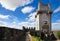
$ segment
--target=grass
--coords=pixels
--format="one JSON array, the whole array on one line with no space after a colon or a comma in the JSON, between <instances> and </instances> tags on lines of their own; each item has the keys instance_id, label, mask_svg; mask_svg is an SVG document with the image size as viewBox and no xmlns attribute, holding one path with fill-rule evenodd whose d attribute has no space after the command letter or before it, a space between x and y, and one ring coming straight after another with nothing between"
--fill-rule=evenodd
<instances>
[{"instance_id":1,"label":"grass","mask_svg":"<svg viewBox=\"0 0 60 41\"><path fill-rule=\"evenodd\" d=\"M33 36L32 37L32 41L39 41L39 37ZM42 41L41 38L40 41Z\"/></svg>"}]
</instances>

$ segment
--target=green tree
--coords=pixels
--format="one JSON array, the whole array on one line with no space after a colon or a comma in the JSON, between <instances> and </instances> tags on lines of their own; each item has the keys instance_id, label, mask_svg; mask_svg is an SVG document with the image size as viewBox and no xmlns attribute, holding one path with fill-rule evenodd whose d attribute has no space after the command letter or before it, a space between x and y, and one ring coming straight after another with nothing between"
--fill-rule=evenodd
<instances>
[{"instance_id":1,"label":"green tree","mask_svg":"<svg viewBox=\"0 0 60 41\"><path fill-rule=\"evenodd\" d=\"M56 34L56 35L60 40L60 32L59 30Z\"/></svg>"}]
</instances>

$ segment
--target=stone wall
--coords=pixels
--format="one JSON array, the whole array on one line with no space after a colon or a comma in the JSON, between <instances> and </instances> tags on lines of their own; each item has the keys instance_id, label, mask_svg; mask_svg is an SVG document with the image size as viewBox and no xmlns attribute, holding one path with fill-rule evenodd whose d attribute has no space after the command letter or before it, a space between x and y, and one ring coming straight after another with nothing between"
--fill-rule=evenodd
<instances>
[{"instance_id":1,"label":"stone wall","mask_svg":"<svg viewBox=\"0 0 60 41\"><path fill-rule=\"evenodd\" d=\"M26 32L31 32L29 33L33 36L40 36L38 34L40 33L36 31L35 32L35 28L30 28L32 27L26 28L24 26L22 30L18 29L11 28L7 27L0 27L0 41L26 41Z\"/></svg>"},{"instance_id":2,"label":"stone wall","mask_svg":"<svg viewBox=\"0 0 60 41\"><path fill-rule=\"evenodd\" d=\"M23 32L25 31L16 29L5 27L0 27L0 41L17 41L19 37L20 37L25 33Z\"/></svg>"}]
</instances>

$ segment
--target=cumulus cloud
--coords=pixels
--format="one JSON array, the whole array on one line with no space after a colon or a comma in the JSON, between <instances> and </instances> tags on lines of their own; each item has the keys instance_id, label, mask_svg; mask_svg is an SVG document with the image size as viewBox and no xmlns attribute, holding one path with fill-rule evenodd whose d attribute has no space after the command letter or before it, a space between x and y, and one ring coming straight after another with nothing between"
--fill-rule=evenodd
<instances>
[{"instance_id":1,"label":"cumulus cloud","mask_svg":"<svg viewBox=\"0 0 60 41\"><path fill-rule=\"evenodd\" d=\"M17 17L10 15L9 16L7 19L4 19L3 18L1 19L0 20L0 26L10 27L11 28L18 29L22 29L22 26L29 27L36 27L36 22L35 21L31 22L30 21L24 22L26 21L20 22ZM3 16L8 16L6 15L4 15L0 14ZM32 15L29 15L30 18ZM3 22L2 19L4 20ZM29 20L29 19L28 18L28 20Z\"/></svg>"},{"instance_id":2,"label":"cumulus cloud","mask_svg":"<svg viewBox=\"0 0 60 41\"><path fill-rule=\"evenodd\" d=\"M52 30L60 30L60 20L58 20L54 23L52 23Z\"/></svg>"},{"instance_id":3,"label":"cumulus cloud","mask_svg":"<svg viewBox=\"0 0 60 41\"><path fill-rule=\"evenodd\" d=\"M36 23L35 16L36 12L31 13L28 17L27 19L26 17L27 22L20 22L19 24L22 28L22 26L29 27L36 27Z\"/></svg>"},{"instance_id":4,"label":"cumulus cloud","mask_svg":"<svg viewBox=\"0 0 60 41\"><path fill-rule=\"evenodd\" d=\"M22 26L29 27L36 27L36 22L35 18L36 12L31 13L27 18L26 17L27 22L23 21L25 22L20 22L19 24L22 28Z\"/></svg>"},{"instance_id":5,"label":"cumulus cloud","mask_svg":"<svg viewBox=\"0 0 60 41\"><path fill-rule=\"evenodd\" d=\"M0 13L0 19L6 19L10 16L8 15L1 15Z\"/></svg>"},{"instance_id":6,"label":"cumulus cloud","mask_svg":"<svg viewBox=\"0 0 60 41\"><path fill-rule=\"evenodd\" d=\"M35 21L36 19L35 18L36 12L31 13L28 17L29 18L25 18L29 21Z\"/></svg>"},{"instance_id":7,"label":"cumulus cloud","mask_svg":"<svg viewBox=\"0 0 60 41\"><path fill-rule=\"evenodd\" d=\"M7 26L7 23L2 21L0 21L0 26Z\"/></svg>"},{"instance_id":8,"label":"cumulus cloud","mask_svg":"<svg viewBox=\"0 0 60 41\"><path fill-rule=\"evenodd\" d=\"M18 18L12 15L3 15L1 14L0 16L5 18L0 18L0 26L10 27L10 28L15 28L15 29L23 29L20 27L20 25L17 24L21 21L18 20ZM8 16L8 17L7 17ZM7 18L7 19L6 19Z\"/></svg>"},{"instance_id":9,"label":"cumulus cloud","mask_svg":"<svg viewBox=\"0 0 60 41\"><path fill-rule=\"evenodd\" d=\"M3 26L16 29L22 29L22 28L19 24L18 26L18 22L17 24L15 20L15 23L13 22L10 23L5 21L0 21L0 26Z\"/></svg>"},{"instance_id":10,"label":"cumulus cloud","mask_svg":"<svg viewBox=\"0 0 60 41\"><path fill-rule=\"evenodd\" d=\"M55 13L59 11L60 11L60 5L58 8L54 10L54 14Z\"/></svg>"},{"instance_id":11,"label":"cumulus cloud","mask_svg":"<svg viewBox=\"0 0 60 41\"><path fill-rule=\"evenodd\" d=\"M31 6L26 6L28 7L25 7L21 10L24 14L32 12L35 8Z\"/></svg>"},{"instance_id":12,"label":"cumulus cloud","mask_svg":"<svg viewBox=\"0 0 60 41\"><path fill-rule=\"evenodd\" d=\"M36 22L23 22L19 23L20 26L31 27L36 27Z\"/></svg>"},{"instance_id":13,"label":"cumulus cloud","mask_svg":"<svg viewBox=\"0 0 60 41\"><path fill-rule=\"evenodd\" d=\"M32 0L0 0L0 3L2 6L3 7L10 10L15 11L15 10L17 7L26 5L34 1Z\"/></svg>"}]
</instances>

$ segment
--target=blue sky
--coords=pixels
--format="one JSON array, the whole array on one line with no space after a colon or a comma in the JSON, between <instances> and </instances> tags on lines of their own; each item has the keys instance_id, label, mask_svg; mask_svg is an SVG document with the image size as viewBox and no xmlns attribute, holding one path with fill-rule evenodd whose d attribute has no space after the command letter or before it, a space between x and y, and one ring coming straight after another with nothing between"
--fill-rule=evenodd
<instances>
[{"instance_id":1,"label":"blue sky","mask_svg":"<svg viewBox=\"0 0 60 41\"><path fill-rule=\"evenodd\" d=\"M34 21L36 21L34 17L36 13L38 6L38 2L41 2L45 4L50 4L50 9L53 10L54 10L52 16L52 30L60 30L60 0L0 0L0 26L8 26L9 27L18 29L22 29L22 26L30 27L28 26L33 27L37 26L36 25L36 22Z\"/></svg>"}]
</instances>

